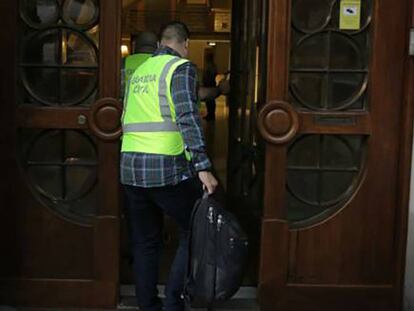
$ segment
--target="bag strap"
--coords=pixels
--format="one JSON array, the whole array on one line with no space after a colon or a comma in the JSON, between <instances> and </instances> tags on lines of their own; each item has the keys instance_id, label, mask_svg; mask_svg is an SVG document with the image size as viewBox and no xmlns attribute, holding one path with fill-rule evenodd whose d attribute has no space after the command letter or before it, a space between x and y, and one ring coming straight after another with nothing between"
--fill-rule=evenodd
<instances>
[{"instance_id":1,"label":"bag strap","mask_svg":"<svg viewBox=\"0 0 414 311\"><path fill-rule=\"evenodd\" d=\"M189 242L187 264L186 275L188 278L191 268L191 260L192 250L191 243L193 235L194 218L201 204L202 200L206 200L209 196L208 192L204 190L202 198L197 201L192 211L190 219L190 229L188 238L188 242Z\"/></svg>"},{"instance_id":2,"label":"bag strap","mask_svg":"<svg viewBox=\"0 0 414 311\"><path fill-rule=\"evenodd\" d=\"M197 201L195 205L191 214L190 223L190 229L188 239L188 253L186 273L186 281L188 280L191 274L191 269L192 247L193 230L194 224L194 220L195 216L201 205L202 201L206 200L210 197L207 191L204 191L202 198ZM214 270L215 271L214 276L214 283L213 287L214 291L213 295L214 295L213 301L209 303L207 307L207 311L212 311L214 307L214 299L216 295L216 281L217 271L216 273L217 267L217 260L215 260L216 266ZM191 301L189 296L187 292L187 285L185 282L184 286L183 295L187 306L191 306ZM214 230L215 234L215 239L216 241L217 232L218 231ZM215 254L216 252L216 244L215 246Z\"/></svg>"},{"instance_id":3,"label":"bag strap","mask_svg":"<svg viewBox=\"0 0 414 311\"><path fill-rule=\"evenodd\" d=\"M188 254L185 277L185 282L183 292L184 299L187 305L191 305L191 301L187 291L187 283L189 278L191 274L191 269L192 247L192 241L193 235L194 219L196 214L201 204L201 203L204 198L204 193L201 199L197 200L192 211L190 219L190 228L188 238Z\"/></svg>"}]
</instances>

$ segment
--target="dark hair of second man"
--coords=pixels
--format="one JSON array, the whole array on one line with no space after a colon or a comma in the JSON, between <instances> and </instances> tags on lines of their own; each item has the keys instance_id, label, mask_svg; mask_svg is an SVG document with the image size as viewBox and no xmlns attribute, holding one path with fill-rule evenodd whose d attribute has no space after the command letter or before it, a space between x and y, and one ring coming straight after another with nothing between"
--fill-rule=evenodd
<instances>
[{"instance_id":1,"label":"dark hair of second man","mask_svg":"<svg viewBox=\"0 0 414 311\"><path fill-rule=\"evenodd\" d=\"M176 21L173 21L163 26L160 33L160 41L175 41L181 43L185 42L189 37L190 33L188 28L184 23Z\"/></svg>"}]
</instances>

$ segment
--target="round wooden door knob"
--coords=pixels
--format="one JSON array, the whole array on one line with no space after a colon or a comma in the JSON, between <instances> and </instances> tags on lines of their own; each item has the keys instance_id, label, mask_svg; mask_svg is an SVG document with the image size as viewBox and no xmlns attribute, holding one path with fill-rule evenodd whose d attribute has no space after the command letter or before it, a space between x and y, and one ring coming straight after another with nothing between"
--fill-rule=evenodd
<instances>
[{"instance_id":1,"label":"round wooden door knob","mask_svg":"<svg viewBox=\"0 0 414 311\"><path fill-rule=\"evenodd\" d=\"M92 105L90 113L89 122L89 126L92 132L98 137L103 140L115 140L119 138L122 132L122 129L120 121L122 113L122 107L119 101L113 98L104 98L99 100Z\"/></svg>"},{"instance_id":2,"label":"round wooden door knob","mask_svg":"<svg viewBox=\"0 0 414 311\"><path fill-rule=\"evenodd\" d=\"M259 130L264 139L270 143L277 144L283 144L289 142L297 133L299 126L298 116L294 108L288 103L280 101L271 101L263 107L259 114L258 123Z\"/></svg>"}]
</instances>

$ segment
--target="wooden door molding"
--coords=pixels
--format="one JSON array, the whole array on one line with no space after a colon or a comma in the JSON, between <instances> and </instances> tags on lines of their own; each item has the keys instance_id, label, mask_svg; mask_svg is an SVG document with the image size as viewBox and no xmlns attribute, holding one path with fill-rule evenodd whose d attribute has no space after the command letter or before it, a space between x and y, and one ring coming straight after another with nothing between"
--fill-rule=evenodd
<instances>
[{"instance_id":1,"label":"wooden door molding","mask_svg":"<svg viewBox=\"0 0 414 311\"><path fill-rule=\"evenodd\" d=\"M0 291L7 292L13 289L13 294L8 296L6 299L2 298L2 303L14 306L27 306L39 308L50 308L50 307L66 309L69 307L78 308L91 308L93 309L100 308L104 309L115 308L118 301L114 299L114 293L119 291L118 285L113 282L82 280L69 280L22 279L14 279L12 280L1 280L0 285Z\"/></svg>"},{"instance_id":2,"label":"wooden door molding","mask_svg":"<svg viewBox=\"0 0 414 311\"><path fill-rule=\"evenodd\" d=\"M281 101L271 101L260 111L258 118L258 126L261 134L265 140L272 144L284 144L290 141L296 134L299 128L299 119L296 110L288 103Z\"/></svg>"},{"instance_id":3,"label":"wooden door molding","mask_svg":"<svg viewBox=\"0 0 414 311\"><path fill-rule=\"evenodd\" d=\"M374 22L372 32L372 52L370 68L369 96L371 104L366 111L324 112L297 110L299 123L298 134L360 135L369 138L366 166L356 192L348 199L345 207L321 222L316 222L310 226L294 227L287 221L286 198L285 194L288 143L279 144L268 137L266 148L266 166L259 291L262 310L397 310L401 307L406 239L413 121L413 58L408 58L408 30L412 23L412 1L397 2L389 1L374 1ZM291 16L291 0L269 0L267 102L280 101L289 102L289 83ZM301 263L308 273L318 262L313 282L308 275L303 281L291 274ZM348 249L352 255L341 267L334 264L324 266L331 251L333 261L341 250L346 257ZM356 272L355 268L365 266L361 258L371 258L376 268L376 273L362 269ZM271 136L264 128L273 127L265 122L275 123L262 117L260 122L264 138ZM361 240L351 240L346 234L353 225ZM381 210L376 219L368 207L371 202ZM335 277L346 270L335 271L333 267L349 270L348 277ZM262 110L265 116L271 109L268 103ZM392 49L384 48L385 41ZM369 246L369 239L374 239L371 244L377 246ZM377 199L382 195L386 202ZM390 33L399 34L390 38ZM332 116L337 122L330 122ZM316 253L326 251L325 255ZM379 253L385 256L379 259Z\"/></svg>"},{"instance_id":4,"label":"wooden door molding","mask_svg":"<svg viewBox=\"0 0 414 311\"><path fill-rule=\"evenodd\" d=\"M0 270L0 302L7 304L35 307L70 307L113 308L118 304L119 270L119 204L118 167L119 147L116 139L119 135L119 127L116 122L120 115L119 92L120 71L121 1L99 0L99 43L97 68L92 65L83 67L85 54L80 53L71 59L74 63L67 64L61 60L45 66L73 72L76 68L95 71L99 77L98 93L94 104L89 102L81 106L61 106L53 102L47 106L23 98L23 85L20 89L19 76L21 66L19 36L23 35L20 29L19 0L1 1L0 8L5 12L3 32L4 38L0 43L2 48L1 77L2 130L0 162L6 177L2 178L0 191L2 202L0 209L2 222L0 243L2 251ZM29 132L42 137L42 133L55 132L62 133L69 132L86 138L88 150L95 157L83 159L82 167L97 167L94 186L99 195L89 200L87 205L97 208L81 219L73 218L44 200L43 194L31 185L25 168L18 164L28 152L20 151L21 135ZM44 162L50 165L68 167L81 161L86 148L77 139L72 151L57 162ZM71 30L63 25L64 31L70 31L82 38L84 29L80 26ZM72 204L77 198L68 200L62 195L63 204ZM30 25L28 31L35 32L44 30L35 29ZM35 63L36 68L43 68L43 63ZM46 24L55 30L57 25ZM44 154L50 150L44 147ZM63 34L58 33L57 38Z\"/></svg>"},{"instance_id":5,"label":"wooden door molding","mask_svg":"<svg viewBox=\"0 0 414 311\"><path fill-rule=\"evenodd\" d=\"M261 245L258 288L259 290L259 302L262 310L275 310L275 300L280 298L284 293L285 280L287 279L287 275L289 244L289 225L286 219L286 212L284 209L286 176L278 171L285 166L287 161L285 144L280 144L266 143L264 195L263 218L261 232ZM287 96L284 92L286 82L282 79L273 79L277 76L287 76L287 72L288 54L277 45L284 40L282 35L283 31L287 31L288 23L286 19L286 15L280 12L288 12L287 7L289 1L269 1L269 10L268 25L278 25L280 31L268 31L268 68L274 68L276 74L272 76L268 73L267 82L267 102L269 103L279 98L283 101L287 101ZM277 62L278 58L285 61ZM265 110L266 104L261 110ZM275 51L277 55L273 57ZM275 293L278 293L277 299Z\"/></svg>"},{"instance_id":6,"label":"wooden door molding","mask_svg":"<svg viewBox=\"0 0 414 311\"><path fill-rule=\"evenodd\" d=\"M290 0L268 0L268 23L267 62L268 66L267 85L267 103L274 101L281 101L288 102L288 90L287 79L289 68L289 44L290 36L286 35L290 30ZM280 225L285 223L285 212L283 208L285 198L284 191L286 181L284 174L277 173L278 169L286 166L286 145L278 145L268 144L266 155L266 166L265 185L273 184L273 189L270 191L265 188L264 197L264 219L273 219L278 221L273 225Z\"/></svg>"},{"instance_id":7,"label":"wooden door molding","mask_svg":"<svg viewBox=\"0 0 414 311\"><path fill-rule=\"evenodd\" d=\"M396 235L397 244L396 249L395 281L397 292L395 296L395 305L402 308L404 299L404 280L406 261L406 255L409 211L410 199L410 190L412 166L413 129L414 119L414 57L409 55L405 60L404 102L402 116L401 131L400 162L398 168L399 173L398 184L400 191L399 199L397 204L400 206L397 216L397 228L399 228ZM407 28L414 28L414 0L406 0L409 11L407 22ZM408 55L409 43L407 39L406 51Z\"/></svg>"},{"instance_id":8,"label":"wooden door molding","mask_svg":"<svg viewBox=\"0 0 414 311\"><path fill-rule=\"evenodd\" d=\"M2 40L0 40L1 55L0 70L0 103L1 107L0 120L0 125L2 133L0 140L0 144L2 151L0 154L0 162L2 166L2 177L0 180L0 195L1 199L0 210L0 219L3 220L0 233L0 244L2 256L0 256L0 267L6 267L7 270L16 270L19 265L18 259L4 254L15 254L17 247L15 243L18 234L15 230L17 223L17 216L13 206L14 199L17 193L16 189L16 185L11 182L16 171L18 169L15 160L17 156L15 149L16 127L13 116L14 114L14 107L13 105L16 100L17 94L15 83L9 83L17 80L17 70L15 70L17 59L17 22L18 16L17 5L17 1L1 1L0 6L1 12L7 12L2 19ZM4 268L0 270L6 272Z\"/></svg>"},{"instance_id":9,"label":"wooden door molding","mask_svg":"<svg viewBox=\"0 0 414 311\"><path fill-rule=\"evenodd\" d=\"M105 141L114 141L120 138L122 131L121 125L120 121L122 113L122 105L119 100L113 99L115 98L102 98L93 104L90 110L89 118L87 118L89 127L94 135Z\"/></svg>"},{"instance_id":10,"label":"wooden door molding","mask_svg":"<svg viewBox=\"0 0 414 311\"><path fill-rule=\"evenodd\" d=\"M111 97L118 99L120 94L120 74L113 74L120 72L121 64L120 55L121 29L121 19L122 5L119 4L120 1L100 0L101 4L100 31L105 34L112 34L109 36L102 36L100 39L100 56L102 60L109 60L107 61L101 61L99 65L100 67L100 98Z\"/></svg>"}]
</instances>

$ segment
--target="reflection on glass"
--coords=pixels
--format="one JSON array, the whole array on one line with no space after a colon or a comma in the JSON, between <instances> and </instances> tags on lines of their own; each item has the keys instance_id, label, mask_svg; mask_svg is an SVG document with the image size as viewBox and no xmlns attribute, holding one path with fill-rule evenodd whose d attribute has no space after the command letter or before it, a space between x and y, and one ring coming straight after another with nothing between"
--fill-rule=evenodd
<instances>
[{"instance_id":1,"label":"reflection on glass","mask_svg":"<svg viewBox=\"0 0 414 311\"><path fill-rule=\"evenodd\" d=\"M62 133L59 131L49 131L44 133L41 139L37 139L30 147L27 159L28 159L29 163L48 162L59 163L62 159L62 153L61 149ZM44 151L47 150L47 152Z\"/></svg>"},{"instance_id":2,"label":"reflection on glass","mask_svg":"<svg viewBox=\"0 0 414 311\"><path fill-rule=\"evenodd\" d=\"M319 73L292 73L290 83L291 91L297 101L303 105L307 107L313 108L322 109L326 106L327 90L327 75Z\"/></svg>"},{"instance_id":3,"label":"reflection on glass","mask_svg":"<svg viewBox=\"0 0 414 311\"><path fill-rule=\"evenodd\" d=\"M30 178L34 184L34 188L41 194L47 197L51 200L55 202L62 199L64 195L62 185L62 171L60 166L53 166L30 166L28 169L28 173Z\"/></svg>"},{"instance_id":4,"label":"reflection on glass","mask_svg":"<svg viewBox=\"0 0 414 311\"><path fill-rule=\"evenodd\" d=\"M66 194L66 200L71 200L75 199L89 191L95 182L96 173L95 168L76 166L69 166L66 171L66 178L65 182Z\"/></svg>"},{"instance_id":5,"label":"reflection on glass","mask_svg":"<svg viewBox=\"0 0 414 311\"><path fill-rule=\"evenodd\" d=\"M340 107L349 103L352 103L360 97L362 92L364 92L367 86L366 75L361 73L334 73L330 75L328 88L329 92L329 96L327 104L329 108L330 107L335 108Z\"/></svg>"},{"instance_id":6,"label":"reflection on glass","mask_svg":"<svg viewBox=\"0 0 414 311\"><path fill-rule=\"evenodd\" d=\"M65 158L72 159L82 159L83 162L92 162L96 161L96 151L93 143L86 138L86 136L76 131L65 131Z\"/></svg>"},{"instance_id":7,"label":"reflection on glass","mask_svg":"<svg viewBox=\"0 0 414 311\"><path fill-rule=\"evenodd\" d=\"M42 103L50 105L75 105L87 100L97 87L97 65L98 67L97 51L92 42L78 32L70 30L65 29L53 29L43 32L29 40L24 48L23 82L30 95ZM44 68L38 65L53 66L53 68Z\"/></svg>"},{"instance_id":8,"label":"reflection on glass","mask_svg":"<svg viewBox=\"0 0 414 311\"><path fill-rule=\"evenodd\" d=\"M92 0L65 0L63 7L63 20L69 24L75 25L81 27L85 27L89 26L93 24L97 21L98 13L98 6L96 1Z\"/></svg>"},{"instance_id":9,"label":"reflection on glass","mask_svg":"<svg viewBox=\"0 0 414 311\"><path fill-rule=\"evenodd\" d=\"M328 205L331 202L335 203L340 198L345 194L347 194L348 190L353 186L353 181L356 176L356 172L347 172L341 171L343 172L325 172L321 174L322 182L322 187L323 191L321 194L321 201Z\"/></svg>"},{"instance_id":10,"label":"reflection on glass","mask_svg":"<svg viewBox=\"0 0 414 311\"><path fill-rule=\"evenodd\" d=\"M81 102L90 96L96 87L97 81L97 74L96 70L92 70L84 69L70 69L61 69L60 86L60 90L61 102L63 105L72 104L76 104Z\"/></svg>"},{"instance_id":11,"label":"reflection on glass","mask_svg":"<svg viewBox=\"0 0 414 311\"><path fill-rule=\"evenodd\" d=\"M292 222L302 221L326 213L331 213L355 191L357 182L360 175L364 146L362 136L309 135L297 138L289 147L288 158L287 189L289 193L288 198L288 219Z\"/></svg>"},{"instance_id":12,"label":"reflection on glass","mask_svg":"<svg viewBox=\"0 0 414 311\"><path fill-rule=\"evenodd\" d=\"M318 150L320 142L319 136L315 135L311 135L313 136L308 136L300 141L290 146L289 151L288 164L289 166L306 167L313 168L319 166L319 154L313 150Z\"/></svg>"},{"instance_id":13,"label":"reflection on glass","mask_svg":"<svg viewBox=\"0 0 414 311\"><path fill-rule=\"evenodd\" d=\"M301 221L309 219L324 212L325 208L321 206L315 205L309 205L297 199L292 195L291 195L288 190L287 194L288 214L288 219L293 222L294 221Z\"/></svg>"},{"instance_id":14,"label":"reflection on glass","mask_svg":"<svg viewBox=\"0 0 414 311\"><path fill-rule=\"evenodd\" d=\"M59 5L57 0L23 0L22 3L22 16L25 21L30 25L34 27L43 27L57 22L59 15Z\"/></svg>"},{"instance_id":15,"label":"reflection on glass","mask_svg":"<svg viewBox=\"0 0 414 311\"><path fill-rule=\"evenodd\" d=\"M26 43L24 47L23 62L26 64L63 65L67 64L74 65L80 65L97 66L97 55L96 50L92 42L88 40L86 36L81 36L80 33L65 29L52 29L41 32ZM61 58L58 57L60 53Z\"/></svg>"},{"instance_id":16,"label":"reflection on glass","mask_svg":"<svg viewBox=\"0 0 414 311\"><path fill-rule=\"evenodd\" d=\"M314 109L324 109L341 108L347 105L353 105L353 103L357 102L361 95L365 90L367 86L366 75L361 73L333 73L329 74L321 73L292 73L291 75L290 84L291 92L294 96L294 100L298 101L302 105Z\"/></svg>"},{"instance_id":17,"label":"reflection on glass","mask_svg":"<svg viewBox=\"0 0 414 311\"><path fill-rule=\"evenodd\" d=\"M23 52L23 62L29 64L35 64L54 65L59 63L59 59L58 55L59 49L59 35L58 30L54 29L50 30L47 30L39 33L33 37L24 45Z\"/></svg>"},{"instance_id":18,"label":"reflection on glass","mask_svg":"<svg viewBox=\"0 0 414 311\"><path fill-rule=\"evenodd\" d=\"M21 93L21 102L37 105L41 104L50 106L71 105L89 105L94 102L97 94L98 75L99 9L98 0L21 0L20 8L22 37L21 41L20 70L21 74L19 84L23 86L25 91ZM19 129L19 137L22 166L32 190L39 201L64 216L76 221L87 223L97 214L97 155L95 144L89 136L82 132L70 130L49 130Z\"/></svg>"},{"instance_id":19,"label":"reflection on glass","mask_svg":"<svg viewBox=\"0 0 414 311\"><path fill-rule=\"evenodd\" d=\"M290 171L287 178L289 180L287 181L289 188L290 192L303 202L310 205L318 205L319 198L318 197L318 173L314 172L306 171Z\"/></svg>"},{"instance_id":20,"label":"reflection on glass","mask_svg":"<svg viewBox=\"0 0 414 311\"><path fill-rule=\"evenodd\" d=\"M363 58L358 48L358 45L356 45L352 38L338 33L332 33L330 38L331 42L330 47L330 69L363 69Z\"/></svg>"},{"instance_id":21,"label":"reflection on glass","mask_svg":"<svg viewBox=\"0 0 414 311\"><path fill-rule=\"evenodd\" d=\"M26 88L31 95L36 99L40 101L53 102L60 102L60 97L58 85L59 77L59 73L58 69L52 68L29 68L23 68L23 78Z\"/></svg>"},{"instance_id":22,"label":"reflection on glass","mask_svg":"<svg viewBox=\"0 0 414 311\"><path fill-rule=\"evenodd\" d=\"M88 31L87 33L89 37L93 42L95 47L99 48L99 26L97 25L95 26L89 30Z\"/></svg>"},{"instance_id":23,"label":"reflection on glass","mask_svg":"<svg viewBox=\"0 0 414 311\"><path fill-rule=\"evenodd\" d=\"M335 0L297 0L293 6L292 15L292 20L295 27L299 30L306 32L311 32L319 30L325 26L329 22L332 5L335 3Z\"/></svg>"},{"instance_id":24,"label":"reflection on glass","mask_svg":"<svg viewBox=\"0 0 414 311\"><path fill-rule=\"evenodd\" d=\"M38 103L50 106L90 105L94 100L93 95L97 94L98 74L98 55L97 44L99 40L99 29L97 23L99 15L99 7L96 0L61 0L56 7L61 9L51 27L34 31L30 28L25 30L27 35L22 44L22 57L21 61L23 85L27 92L21 97L25 103ZM23 17L34 10L42 11L45 16L51 11L54 1L44 0L31 1L26 1L27 5L21 8ZM25 18L27 26L32 26ZM59 16L60 12L64 16Z\"/></svg>"},{"instance_id":25,"label":"reflection on glass","mask_svg":"<svg viewBox=\"0 0 414 311\"><path fill-rule=\"evenodd\" d=\"M316 35L313 35L301 41L295 49L292 54L292 59L291 64L292 68L300 68L304 69L309 68L315 68L322 69L328 67L328 51L329 37L327 32Z\"/></svg>"},{"instance_id":26,"label":"reflection on glass","mask_svg":"<svg viewBox=\"0 0 414 311\"><path fill-rule=\"evenodd\" d=\"M358 31L344 31L339 28L338 23L339 1L329 0L292 0L292 17L290 83L291 98L294 105L312 110L334 110L361 109L365 108L368 73L370 42L370 32L369 25L372 13L372 1L363 1L362 8L362 28Z\"/></svg>"},{"instance_id":27,"label":"reflection on glass","mask_svg":"<svg viewBox=\"0 0 414 311\"><path fill-rule=\"evenodd\" d=\"M66 215L68 214L68 207L73 206L76 216L90 216L92 211L96 208L96 195L95 197L97 178L97 155L94 143L89 137L80 131L64 130L45 130L31 135L30 131L21 134L23 144L22 151L24 166L34 190L49 206Z\"/></svg>"},{"instance_id":28,"label":"reflection on glass","mask_svg":"<svg viewBox=\"0 0 414 311\"><path fill-rule=\"evenodd\" d=\"M343 139L339 137L327 135L324 138L323 154L321 156L321 163L322 167L327 168L341 168L345 169L350 168L356 168L357 163L355 158L353 145L352 147L349 142L350 137L347 137L347 139ZM319 136L314 136L316 140ZM359 149L356 149L358 153ZM360 146L357 147L360 148Z\"/></svg>"},{"instance_id":29,"label":"reflection on glass","mask_svg":"<svg viewBox=\"0 0 414 311\"><path fill-rule=\"evenodd\" d=\"M62 64L79 65L97 65L97 57L96 52L93 45L83 37L82 37L77 33L70 31L64 30L62 34L62 48L63 46L62 57L64 54L64 58L62 60Z\"/></svg>"}]
</instances>

